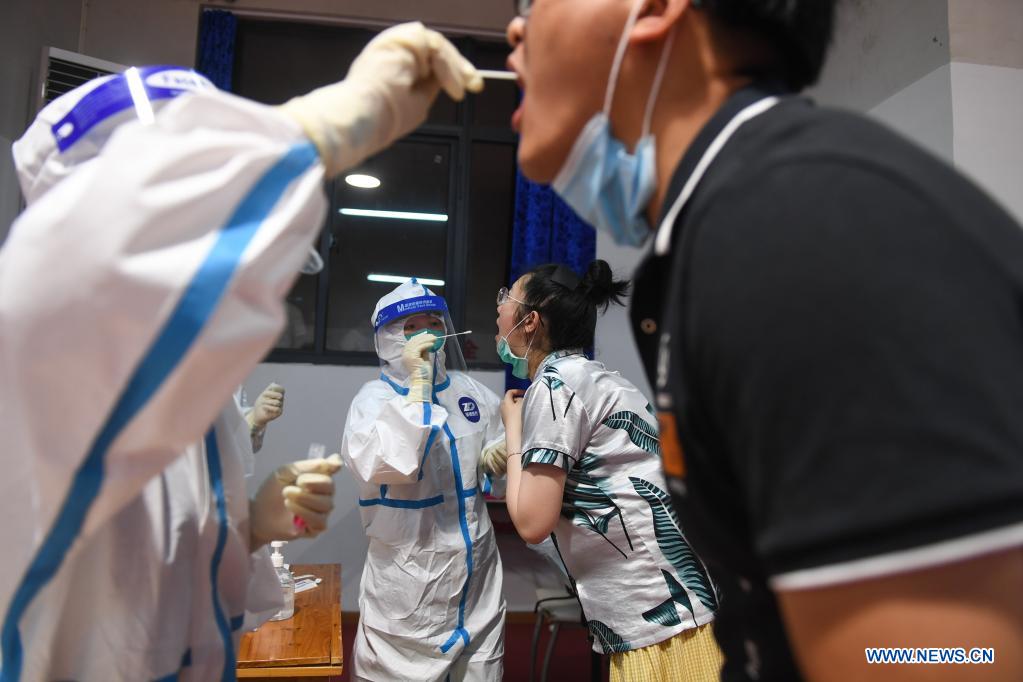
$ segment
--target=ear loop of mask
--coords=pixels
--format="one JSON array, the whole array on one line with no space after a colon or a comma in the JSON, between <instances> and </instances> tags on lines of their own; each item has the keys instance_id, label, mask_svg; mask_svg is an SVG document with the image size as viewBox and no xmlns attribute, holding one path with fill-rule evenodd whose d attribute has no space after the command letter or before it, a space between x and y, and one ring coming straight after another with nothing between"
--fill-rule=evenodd
<instances>
[{"instance_id":1,"label":"ear loop of mask","mask_svg":"<svg viewBox=\"0 0 1023 682\"><path fill-rule=\"evenodd\" d=\"M526 351L523 357L528 359L530 350L531 350L532 344L535 339L536 331L535 329L528 342ZM539 318L539 312L535 310L531 310L530 313L536 312ZM526 318L523 318L524 322Z\"/></svg>"},{"instance_id":2,"label":"ear loop of mask","mask_svg":"<svg viewBox=\"0 0 1023 682\"><path fill-rule=\"evenodd\" d=\"M529 315L536 311L539 316L539 312L531 309L530 312L514 325L507 335L503 337L508 344L508 349L515 355L510 345L510 336L517 328L525 322ZM523 356L515 356L523 359L527 359L533 340L535 337L535 331L527 344L527 348Z\"/></svg>"},{"instance_id":3,"label":"ear loop of mask","mask_svg":"<svg viewBox=\"0 0 1023 682\"><path fill-rule=\"evenodd\" d=\"M610 120L611 108L621 67L628 44L627 36L638 20L638 16L646 0L637 0L630 12L614 57L605 96L603 111L604 115ZM662 83L667 63L673 44L676 29L672 27L661 53L658 66L646 105L644 116L641 138L648 135L655 103Z\"/></svg>"}]
</instances>

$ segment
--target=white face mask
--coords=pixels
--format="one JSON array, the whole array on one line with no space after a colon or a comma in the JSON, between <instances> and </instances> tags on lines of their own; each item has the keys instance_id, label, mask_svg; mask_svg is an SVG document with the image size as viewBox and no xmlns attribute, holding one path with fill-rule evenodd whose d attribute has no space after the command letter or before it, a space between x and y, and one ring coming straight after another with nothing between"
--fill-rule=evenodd
<instances>
[{"instance_id":1,"label":"white face mask","mask_svg":"<svg viewBox=\"0 0 1023 682\"><path fill-rule=\"evenodd\" d=\"M609 119L614 92L631 31L645 0L636 0L628 18L617 48L608 81L603 110L595 114L579 134L564 164L552 183L553 189L578 215L597 229L608 232L618 244L640 246L652 231L643 213L656 187L655 141L649 130L652 114L674 38L674 28L666 40L646 107L641 135L634 152L630 154L623 143L612 135Z\"/></svg>"}]
</instances>

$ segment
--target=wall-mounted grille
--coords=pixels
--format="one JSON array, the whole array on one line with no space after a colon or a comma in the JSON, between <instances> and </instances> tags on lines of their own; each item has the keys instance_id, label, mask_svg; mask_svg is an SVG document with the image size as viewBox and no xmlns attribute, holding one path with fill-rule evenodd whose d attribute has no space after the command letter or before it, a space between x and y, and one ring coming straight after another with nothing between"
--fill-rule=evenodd
<instances>
[{"instance_id":1,"label":"wall-mounted grille","mask_svg":"<svg viewBox=\"0 0 1023 682\"><path fill-rule=\"evenodd\" d=\"M96 77L123 71L126 67L122 65L57 48L44 48L37 110L41 108L63 94Z\"/></svg>"}]
</instances>

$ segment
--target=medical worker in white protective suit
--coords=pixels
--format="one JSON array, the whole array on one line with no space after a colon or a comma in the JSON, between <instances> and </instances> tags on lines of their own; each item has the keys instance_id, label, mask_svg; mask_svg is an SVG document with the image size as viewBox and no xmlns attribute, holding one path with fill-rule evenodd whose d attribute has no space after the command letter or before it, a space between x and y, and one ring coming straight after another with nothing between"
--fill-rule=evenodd
<instances>
[{"instance_id":1,"label":"medical worker in white protective suit","mask_svg":"<svg viewBox=\"0 0 1023 682\"><path fill-rule=\"evenodd\" d=\"M252 504L247 498L245 478L253 469L249 422L232 396L221 409L206 435L186 447L104 523L82 537L82 546L69 555L45 599L58 599L62 604L34 623L25 622L20 634L29 658L22 671L22 679L138 679L164 667L176 670L192 659L193 677L208 664L219 675L235 661L222 653L235 632L261 624L282 606L283 596L264 543L272 537L294 537L294 512L310 521L302 535L314 534L323 527L323 507L332 505L333 484L328 473L336 472L339 462L293 463L274 473ZM43 199L47 192L89 164L119 126L136 118L127 75L96 78L50 103L13 147L16 170L30 206ZM135 72L155 85L141 90L156 115L169 99L211 85L197 73L173 67L146 67ZM76 137L53 135L53 125L70 120L92 120ZM101 653L112 645L124 645L144 657L126 656L114 666ZM16 670L4 665L4 676L13 676ZM44 651L50 649L36 661L30 652Z\"/></svg>"},{"instance_id":2,"label":"medical worker in white protective suit","mask_svg":"<svg viewBox=\"0 0 1023 682\"><path fill-rule=\"evenodd\" d=\"M454 332L444 299L411 279L380 300L372 316L376 346L382 369L381 377L364 385L353 401L347 419L341 449L342 458L359 483L361 516L370 542L361 584L360 617L353 652L353 676L359 680L501 680L503 669L505 603L502 594L502 568L483 495L490 477L480 471L502 475L507 457L497 395L466 374L457 337L438 338Z\"/></svg>"},{"instance_id":3,"label":"medical worker in white protective suit","mask_svg":"<svg viewBox=\"0 0 1023 682\"><path fill-rule=\"evenodd\" d=\"M23 189L30 205L13 225L0 253L0 376L7 398L0 400L0 428L5 440L0 497L8 521L1 525L0 610L1 680L81 680L234 679L234 655L251 576L252 550L275 537L294 537L296 514L313 534L325 526L337 463L320 460L281 466L250 502L245 494L240 465L249 429L230 396L278 336L284 318L282 302L325 218L322 180L376 151L421 122L440 86L458 96L479 77L444 39L418 25L403 25L380 34L354 62L346 80L274 108L205 88L176 97L153 115L151 100L195 77L179 70L133 70L124 82L139 120L119 125L96 155L64 174L52 160L85 149L109 115L103 96L47 124L57 152L26 160L40 162ZM187 455L202 440L205 456Z\"/></svg>"}]
</instances>

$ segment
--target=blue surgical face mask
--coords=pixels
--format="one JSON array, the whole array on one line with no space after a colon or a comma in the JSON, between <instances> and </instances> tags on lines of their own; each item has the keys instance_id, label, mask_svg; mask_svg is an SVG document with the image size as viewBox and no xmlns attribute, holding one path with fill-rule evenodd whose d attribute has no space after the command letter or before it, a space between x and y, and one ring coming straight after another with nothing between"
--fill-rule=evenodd
<instances>
[{"instance_id":1,"label":"blue surgical face mask","mask_svg":"<svg viewBox=\"0 0 1023 682\"><path fill-rule=\"evenodd\" d=\"M529 380L528 357L528 353L532 342L532 338L530 341L526 351L526 356L522 357L515 355L510 346L508 338L513 331L526 320L526 316L515 325L509 332L507 336L502 336L498 342L496 350L501 360L506 364L511 366L512 375L517 378L525 380Z\"/></svg>"},{"instance_id":2,"label":"blue surgical face mask","mask_svg":"<svg viewBox=\"0 0 1023 682\"><path fill-rule=\"evenodd\" d=\"M444 331L429 329L422 329L415 332L405 335L406 340L410 340L414 337L419 335L425 333L438 337L430 349L431 352L439 352L444 345L446 339L440 338L445 336Z\"/></svg>"},{"instance_id":3,"label":"blue surgical face mask","mask_svg":"<svg viewBox=\"0 0 1023 682\"><path fill-rule=\"evenodd\" d=\"M637 19L643 0L637 0L629 16L617 49L609 77L603 110L595 114L579 134L564 164L552 183L553 189L578 215L597 229L609 233L617 244L640 246L652 231L644 213L656 187L655 141L649 130L652 113L674 37L674 30L666 41L647 103L641 136L631 154L623 142L613 136L609 118L617 79L628 42L628 36Z\"/></svg>"}]
</instances>

